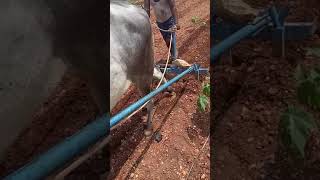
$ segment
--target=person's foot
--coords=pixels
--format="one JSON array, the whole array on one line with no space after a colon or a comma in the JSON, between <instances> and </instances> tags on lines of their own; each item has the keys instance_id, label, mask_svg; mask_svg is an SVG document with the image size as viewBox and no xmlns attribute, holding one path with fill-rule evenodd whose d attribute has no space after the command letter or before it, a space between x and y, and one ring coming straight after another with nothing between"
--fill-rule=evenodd
<instances>
[{"instance_id":1,"label":"person's foot","mask_svg":"<svg viewBox=\"0 0 320 180\"><path fill-rule=\"evenodd\" d=\"M187 62L181 59L175 59L172 63L172 64L177 66L180 67L189 67L192 65Z\"/></svg>"},{"instance_id":2,"label":"person's foot","mask_svg":"<svg viewBox=\"0 0 320 180\"><path fill-rule=\"evenodd\" d=\"M177 58L173 56L170 56L168 64L173 64L171 63L177 59Z\"/></svg>"}]
</instances>

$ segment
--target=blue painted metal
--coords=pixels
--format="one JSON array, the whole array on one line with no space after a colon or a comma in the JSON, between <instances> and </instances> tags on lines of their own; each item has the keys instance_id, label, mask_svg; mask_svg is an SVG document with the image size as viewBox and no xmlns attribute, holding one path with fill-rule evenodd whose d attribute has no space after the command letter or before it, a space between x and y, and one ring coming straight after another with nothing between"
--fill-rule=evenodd
<instances>
[{"instance_id":1,"label":"blue painted metal","mask_svg":"<svg viewBox=\"0 0 320 180\"><path fill-rule=\"evenodd\" d=\"M41 155L28 164L16 171L12 174L4 178L6 180L34 180L43 179L51 173L75 157L91 145L92 145L107 134L109 124L110 116L106 114L92 123L83 128L81 131L70 137L66 139L62 142L55 146L45 153Z\"/></svg>"},{"instance_id":2,"label":"blue painted metal","mask_svg":"<svg viewBox=\"0 0 320 180\"><path fill-rule=\"evenodd\" d=\"M166 73L170 73L179 74L185 71L187 68L177 67L169 67L171 68L167 68ZM209 70L208 68L199 68L199 74L206 74L210 71ZM165 68L161 68L159 69L163 72Z\"/></svg>"},{"instance_id":3,"label":"blue painted metal","mask_svg":"<svg viewBox=\"0 0 320 180\"><path fill-rule=\"evenodd\" d=\"M285 33L284 28L283 26L279 26L274 29L272 35L272 52L274 56L283 57L285 57Z\"/></svg>"},{"instance_id":4,"label":"blue painted metal","mask_svg":"<svg viewBox=\"0 0 320 180\"><path fill-rule=\"evenodd\" d=\"M215 41L216 40L222 40L228 37L243 27L247 25L248 24L240 24L227 22L222 19L213 13L211 28L211 37L213 37ZM272 7L270 8L265 10L260 13L259 12L260 19L273 14L273 21L277 19L278 23L283 24L285 20L289 13L289 8L285 6L286 7L281 7L275 8L274 6ZM270 24L269 23L269 28L265 29L268 31L262 31L262 33L265 32L269 32L272 26L274 25ZM257 20L256 18L253 22L255 24ZM272 11L271 13L271 8L272 8L273 13ZM259 32L259 38L260 36L261 32L260 34ZM268 38L272 36L270 34L270 36Z\"/></svg>"},{"instance_id":5,"label":"blue painted metal","mask_svg":"<svg viewBox=\"0 0 320 180\"><path fill-rule=\"evenodd\" d=\"M317 24L316 21L314 22L304 22L290 23L288 22L284 23L285 31L285 40L289 40L294 41L303 40L307 38L312 36L315 32L317 28Z\"/></svg>"},{"instance_id":6,"label":"blue painted metal","mask_svg":"<svg viewBox=\"0 0 320 180\"><path fill-rule=\"evenodd\" d=\"M180 79L187 74L198 69L199 69L199 65L194 64L183 72L167 82L167 83L164 84L157 89L156 89L133 104L116 115L111 118L110 121L110 127L114 127L117 124L122 120L128 116L135 111L152 98L159 93L164 90L171 85Z\"/></svg>"},{"instance_id":7,"label":"blue painted metal","mask_svg":"<svg viewBox=\"0 0 320 180\"><path fill-rule=\"evenodd\" d=\"M272 32L272 45L273 55L275 56L279 56L284 57L285 55L285 29L283 25L283 22L280 22L279 17L279 15L275 7L274 6L270 8L270 13L269 13L273 21L273 23L275 27Z\"/></svg>"},{"instance_id":8,"label":"blue painted metal","mask_svg":"<svg viewBox=\"0 0 320 180\"><path fill-rule=\"evenodd\" d=\"M219 56L226 50L230 48L243 39L250 36L254 33L259 30L263 27L267 25L272 22L272 20L268 15L267 17L263 16L261 17L257 17L253 24L251 23L243 27L239 30L212 48L210 53L211 63L215 63L214 62L218 56Z\"/></svg>"},{"instance_id":9,"label":"blue painted metal","mask_svg":"<svg viewBox=\"0 0 320 180\"><path fill-rule=\"evenodd\" d=\"M289 15L289 7L278 7L277 10L273 6L273 8L269 10L269 13L275 23L279 24L284 26L284 39L289 41L294 40L292 41L299 40L303 40L313 35L317 27L316 25L316 21L312 22L285 22L285 18ZM213 20L211 26L211 36L216 40L221 40L225 39L246 25L247 24L237 24L221 21ZM273 33L272 34L274 25L270 23L267 28L263 29L261 32L257 33L253 36L246 38L252 38L250 37L265 39L263 40L268 40L272 39ZM267 9L265 12L261 13L262 15L268 13ZM217 19L219 18L215 17Z\"/></svg>"},{"instance_id":10,"label":"blue painted metal","mask_svg":"<svg viewBox=\"0 0 320 180\"><path fill-rule=\"evenodd\" d=\"M315 32L316 28L316 23L312 22L285 22L284 24L284 28L285 40L290 41L294 41L303 40L307 38L312 36ZM233 24L225 22L226 23L216 24L212 25L212 29L211 36L212 37L216 40L222 40L233 34L235 32L242 28L244 25L237 24ZM269 26L255 36L252 36L255 38L260 38L266 40L268 40L272 38L272 25L267 25ZM252 37L247 37L247 38L251 38Z\"/></svg>"},{"instance_id":11,"label":"blue painted metal","mask_svg":"<svg viewBox=\"0 0 320 180\"><path fill-rule=\"evenodd\" d=\"M211 49L210 55L212 63L222 54L244 38L256 38L258 37L266 39L272 39L273 43L273 51L274 55L278 55L285 56L285 40L301 40L307 37L312 35L315 31L316 27L315 23L284 23L285 17L289 14L289 10L286 6L279 11L273 6L269 8L269 9L262 13L252 22L244 26L245 25L227 23L222 21L213 21L211 33L212 33L213 40L223 40Z\"/></svg>"},{"instance_id":12,"label":"blue painted metal","mask_svg":"<svg viewBox=\"0 0 320 180\"><path fill-rule=\"evenodd\" d=\"M272 17L272 20L276 28L278 28L282 27L282 24L279 19L279 15L275 7L276 6L272 6L269 10L270 10L270 14L269 12L271 19Z\"/></svg>"},{"instance_id":13,"label":"blue painted metal","mask_svg":"<svg viewBox=\"0 0 320 180\"><path fill-rule=\"evenodd\" d=\"M62 142L55 146L45 153L41 155L28 164L11 174L4 178L4 180L34 180L43 179L51 173L75 157L84 150L95 143L104 136L108 134L107 130L114 126L126 117L132 113L153 97L177 81L190 72L199 70L199 65L195 64L190 67L177 76L133 104L110 119L110 116L107 114L98 119L92 123L83 128L80 132L66 139Z\"/></svg>"},{"instance_id":14,"label":"blue painted metal","mask_svg":"<svg viewBox=\"0 0 320 180\"><path fill-rule=\"evenodd\" d=\"M114 126L126 117L132 113L153 97L180 79L187 74L193 71L199 70L199 65L195 64L190 67L177 76L158 88L127 108L116 115L110 119L109 114L105 115L94 122L88 125L76 134L66 139L62 142L55 146L45 153L35 159L30 163L4 178L6 180L35 180L42 179L75 157L81 152L107 134L107 130ZM107 128L109 124L110 128Z\"/></svg>"}]
</instances>

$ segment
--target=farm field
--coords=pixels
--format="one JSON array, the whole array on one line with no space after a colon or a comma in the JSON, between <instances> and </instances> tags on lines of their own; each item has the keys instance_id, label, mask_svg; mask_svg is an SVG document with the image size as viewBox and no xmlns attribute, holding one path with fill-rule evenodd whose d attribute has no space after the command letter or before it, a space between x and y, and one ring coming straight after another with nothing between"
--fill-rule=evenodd
<instances>
[{"instance_id":1,"label":"farm field","mask_svg":"<svg viewBox=\"0 0 320 180\"><path fill-rule=\"evenodd\" d=\"M209 130L210 126L209 119L209 110L205 113L199 112L197 105L198 96L201 91L201 81L198 81L195 75L188 75L172 86L176 95L161 94L157 96L155 102L156 106L156 110L153 121L155 129L160 131L162 135L162 139L159 143L144 137L143 132L142 115L146 114L141 112L121 124L111 132L114 137L111 154L111 172L110 179L184 179L187 175L192 163L209 135ZM185 1L177 0L176 2L181 29L177 33L177 46L180 58L191 64L197 63L204 67L209 67L210 25L210 0ZM209 141L207 142L205 147L195 164L192 171L189 176L190 179L210 179L209 173L210 167ZM155 60L167 59L167 49L158 29L153 24L153 28L155 43ZM132 87L121 102L116 107L114 113L119 110L134 102L138 99L136 89ZM156 22L152 12L151 21Z\"/></svg>"},{"instance_id":2,"label":"farm field","mask_svg":"<svg viewBox=\"0 0 320 180\"><path fill-rule=\"evenodd\" d=\"M300 167L290 165L290 159L280 150L279 133L279 124L282 113L286 110L289 105L294 105L303 109L312 114L315 120L319 123L320 119L319 111L313 110L298 102L296 92L296 81L294 75L296 71L297 65L302 65L308 69L315 67L320 65L319 57L311 56L304 48L320 45L319 30L314 36L302 42L288 42L286 45L286 56L284 59L278 58L272 56L272 47L270 41L254 40L244 40L237 44L233 49L233 63L222 57L220 64L212 65L213 102L212 107L213 114L212 145L211 147L214 155L213 160L213 179L266 179L270 180L291 179L319 179L320 170L318 165L319 161L319 137L308 140L309 145L305 148L305 152L313 155L306 157L305 161L300 162ZM319 10L320 6L314 1L296 1L301 4L296 9L292 9L288 20L292 22L306 21L312 19L312 15L316 15L309 7L313 7ZM268 1L262 1L246 0L248 3L257 7L265 7Z\"/></svg>"},{"instance_id":3,"label":"farm field","mask_svg":"<svg viewBox=\"0 0 320 180\"><path fill-rule=\"evenodd\" d=\"M163 93L157 96L155 102L156 110L153 121L154 129L158 129L162 135L162 139L159 143L144 136L143 131L143 123L146 112L142 111L126 121L121 123L111 131L112 138L108 151L105 147L102 153L95 155L70 174L66 179L157 179L182 179L186 177L193 161L200 151L209 134L209 110L205 113L199 112L197 102L202 83L198 81L195 75L188 75L173 86L175 95L170 95ZM18 139L10 148L5 160L0 166L0 178L25 164L30 160L77 131L95 119L98 110L90 96L88 88L85 82L69 72L65 76L55 91L43 105L35 115L32 125L22 133ZM177 33L177 46L180 58L190 63L197 63L204 67L209 67L209 53L210 13L209 0L186 1L178 0L177 5L181 28ZM192 179L209 179L210 163L209 140L197 160L189 176ZM153 26L155 45L155 59L158 61L167 57L167 49L159 31ZM126 107L140 98L135 88L131 86L124 98L114 109L113 114ZM106 169L108 161L108 153L111 153L111 169L110 176L106 177ZM153 15L151 22L155 22Z\"/></svg>"}]
</instances>

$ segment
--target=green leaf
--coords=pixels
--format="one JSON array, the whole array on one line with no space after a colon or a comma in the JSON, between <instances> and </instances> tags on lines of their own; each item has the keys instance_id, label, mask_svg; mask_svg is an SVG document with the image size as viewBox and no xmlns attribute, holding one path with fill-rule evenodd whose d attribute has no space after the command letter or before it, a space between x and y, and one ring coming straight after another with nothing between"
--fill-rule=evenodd
<instances>
[{"instance_id":1,"label":"green leaf","mask_svg":"<svg viewBox=\"0 0 320 180\"><path fill-rule=\"evenodd\" d=\"M304 149L305 145L311 129L317 128L317 125L311 116L307 113L297 108L293 107L289 107L286 112L283 113L281 117L280 124L280 135L282 143L294 154L296 154L303 158L304 158L305 154Z\"/></svg>"},{"instance_id":2,"label":"green leaf","mask_svg":"<svg viewBox=\"0 0 320 180\"><path fill-rule=\"evenodd\" d=\"M211 84L207 83L203 86L203 94L207 96L208 97L210 97L210 85Z\"/></svg>"},{"instance_id":3,"label":"green leaf","mask_svg":"<svg viewBox=\"0 0 320 180\"><path fill-rule=\"evenodd\" d=\"M315 56L320 58L320 47L309 47L311 48L307 48L306 47L307 55L310 55Z\"/></svg>"},{"instance_id":4,"label":"green leaf","mask_svg":"<svg viewBox=\"0 0 320 180\"><path fill-rule=\"evenodd\" d=\"M198 99L198 106L203 113L205 111L207 106L209 102L207 97L204 95L200 95Z\"/></svg>"},{"instance_id":5,"label":"green leaf","mask_svg":"<svg viewBox=\"0 0 320 180\"><path fill-rule=\"evenodd\" d=\"M311 81L315 82L315 84L318 80L319 82L320 76L320 71L319 73L318 69L311 69L310 72L310 76L309 76Z\"/></svg>"},{"instance_id":6,"label":"green leaf","mask_svg":"<svg viewBox=\"0 0 320 180\"><path fill-rule=\"evenodd\" d=\"M200 18L197 16L192 16L191 22L192 20L192 22L197 24L199 22Z\"/></svg>"},{"instance_id":7,"label":"green leaf","mask_svg":"<svg viewBox=\"0 0 320 180\"><path fill-rule=\"evenodd\" d=\"M295 74L295 78L296 78L298 82L297 85L297 92L298 100L302 103L306 104L315 109L320 109L320 71L317 67L312 69L308 72L304 71L301 66L298 66Z\"/></svg>"}]
</instances>

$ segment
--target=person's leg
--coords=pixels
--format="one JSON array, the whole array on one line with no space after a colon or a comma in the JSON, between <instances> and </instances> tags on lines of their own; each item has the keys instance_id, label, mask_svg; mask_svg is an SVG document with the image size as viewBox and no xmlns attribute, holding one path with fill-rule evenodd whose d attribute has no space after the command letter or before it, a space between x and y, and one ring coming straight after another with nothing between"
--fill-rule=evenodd
<instances>
[{"instance_id":1,"label":"person's leg","mask_svg":"<svg viewBox=\"0 0 320 180\"><path fill-rule=\"evenodd\" d=\"M167 47L169 48L170 38L170 33L165 31L161 31L163 30L167 30L171 27L168 25L168 22L161 23L157 22L158 27L160 28L159 30L161 34L163 39L164 39L165 42Z\"/></svg>"},{"instance_id":2,"label":"person's leg","mask_svg":"<svg viewBox=\"0 0 320 180\"><path fill-rule=\"evenodd\" d=\"M171 47L170 51L172 59L175 60L178 58L178 54L176 46L176 33L172 33L172 40Z\"/></svg>"},{"instance_id":3,"label":"person's leg","mask_svg":"<svg viewBox=\"0 0 320 180\"><path fill-rule=\"evenodd\" d=\"M160 31L165 42L167 47L169 48L170 44L171 36L172 33L172 39L170 53L170 59L169 61L170 63L178 57L177 55L178 55L176 47L176 34L174 33L169 32L160 30ZM157 23L159 28L164 30L168 30L174 26L175 24L173 16L166 21L167 22L161 23Z\"/></svg>"},{"instance_id":4,"label":"person's leg","mask_svg":"<svg viewBox=\"0 0 320 180\"><path fill-rule=\"evenodd\" d=\"M169 34L171 35L172 34L172 40L170 52L171 54L171 58L172 60L176 60L178 58L178 54L176 46L176 33L174 32ZM171 17L169 21L170 22L169 29L176 25L174 17ZM170 43L170 38L169 36L169 41Z\"/></svg>"},{"instance_id":5,"label":"person's leg","mask_svg":"<svg viewBox=\"0 0 320 180\"><path fill-rule=\"evenodd\" d=\"M174 52L175 46L175 42L174 38L175 40L174 36L173 36L171 44L170 54L169 63L170 63L177 58L175 58L176 56L174 55L175 53L174 54L175 50ZM162 36L166 44L166 45L168 49L170 45L171 33L169 32L165 32L161 31Z\"/></svg>"},{"instance_id":6,"label":"person's leg","mask_svg":"<svg viewBox=\"0 0 320 180\"><path fill-rule=\"evenodd\" d=\"M166 44L167 48L169 48L170 44L170 36L166 37L167 36L163 36L163 38Z\"/></svg>"}]
</instances>

